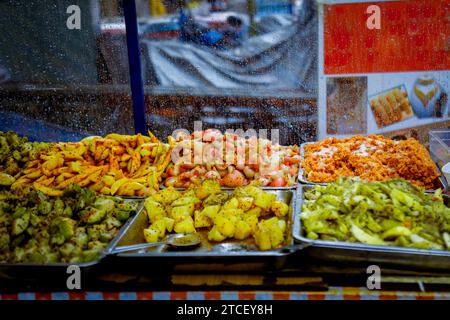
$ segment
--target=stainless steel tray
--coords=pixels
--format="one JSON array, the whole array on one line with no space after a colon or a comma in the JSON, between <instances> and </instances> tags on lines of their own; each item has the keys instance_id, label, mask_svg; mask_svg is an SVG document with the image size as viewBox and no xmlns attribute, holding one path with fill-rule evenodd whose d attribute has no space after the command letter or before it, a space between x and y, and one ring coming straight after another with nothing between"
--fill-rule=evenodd
<instances>
[{"instance_id":1,"label":"stainless steel tray","mask_svg":"<svg viewBox=\"0 0 450 320\"><path fill-rule=\"evenodd\" d=\"M436 183L440 189L441 188L445 193L449 190L449 186L447 181L441 171L441 170L437 164L436 165L436 166L441 175L437 179ZM299 182L305 185L326 185L330 183L321 183L309 181L306 178L304 174L305 174L303 169L300 165L298 178ZM304 146L306 145L316 143L314 142L308 142L306 143L302 143L300 146L300 153L303 161L304 153ZM433 192L436 190L434 189L429 189L428 192Z\"/></svg>"},{"instance_id":2,"label":"stainless steel tray","mask_svg":"<svg viewBox=\"0 0 450 320\"><path fill-rule=\"evenodd\" d=\"M296 189L298 184L295 184L291 186L281 187L260 186L259 188L267 191L268 190L291 190ZM221 187L222 190L233 190L236 188L228 187ZM162 184L159 185L160 189L166 189L167 187ZM136 199L136 198L140 199L143 197L134 196L136 197L125 197L127 198L131 198ZM189 188L176 188L174 189L181 190L185 190ZM301 167L299 167L299 169L300 171Z\"/></svg>"},{"instance_id":3,"label":"stainless steel tray","mask_svg":"<svg viewBox=\"0 0 450 320\"><path fill-rule=\"evenodd\" d=\"M135 215L129 218L127 222L122 226L118 233L108 245L107 247L95 260L87 262L79 263L63 263L63 262L43 264L35 263L0 263L0 271L7 273L8 271L27 270L33 270L37 272L47 271L49 272L53 271L57 269L62 269L66 270L68 266L75 265L83 269L89 269L95 266L109 254L120 238L127 229L139 215L143 211L144 205L144 201L137 199L123 199L127 202L139 202L138 207Z\"/></svg>"},{"instance_id":4,"label":"stainless steel tray","mask_svg":"<svg viewBox=\"0 0 450 320\"><path fill-rule=\"evenodd\" d=\"M314 240L309 239L304 236L300 219L302 204L304 197L303 191L314 186L302 186L297 191L297 210L294 214L293 235L296 242L304 244L307 254L316 259L320 260L344 263L364 263L368 265L377 263L387 265L408 267L408 268L450 270L450 251L446 250L428 250L407 248L395 246L369 245L357 243L349 242ZM446 198L450 203L450 197Z\"/></svg>"},{"instance_id":5,"label":"stainless steel tray","mask_svg":"<svg viewBox=\"0 0 450 320\"><path fill-rule=\"evenodd\" d=\"M163 246L148 249L144 252L127 252L115 254L120 258L136 258L141 261L147 259L153 261L157 258L183 258L185 262L201 261L211 263L216 259L226 259L225 261L231 262L247 258L257 258L261 260L265 258L285 258L296 249L292 236L293 217L296 210L296 194L295 190L288 190L266 189L265 191L276 194L278 198L282 200L290 206L290 212L287 221L287 240L284 247L277 250L261 251L255 245L253 239L249 239L241 241L235 240L230 240L215 244L209 243L205 237L206 231L199 232L204 239L199 247L193 250L170 250ZM149 224L147 216L143 210L126 228L125 232L122 233L115 246L120 246L131 245L145 242L143 234L143 229L148 227ZM224 191L231 193L233 189L221 189Z\"/></svg>"}]
</instances>

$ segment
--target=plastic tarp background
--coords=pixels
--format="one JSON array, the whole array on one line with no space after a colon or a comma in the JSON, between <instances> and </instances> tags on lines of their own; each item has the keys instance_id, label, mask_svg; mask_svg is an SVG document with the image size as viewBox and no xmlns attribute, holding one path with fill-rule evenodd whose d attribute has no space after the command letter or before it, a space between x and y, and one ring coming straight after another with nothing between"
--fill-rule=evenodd
<instances>
[{"instance_id":1,"label":"plastic tarp background","mask_svg":"<svg viewBox=\"0 0 450 320\"><path fill-rule=\"evenodd\" d=\"M266 33L247 39L241 46L226 50L218 50L173 40L160 41L142 40L144 68L144 80L147 85L167 87L194 87L198 88L207 87L248 90L259 89L268 89L294 91L299 94L304 93L316 95L317 86L317 16L311 13L306 17L302 18L289 25L278 24L278 28L271 32ZM276 21L272 24L277 25Z\"/></svg>"}]
</instances>

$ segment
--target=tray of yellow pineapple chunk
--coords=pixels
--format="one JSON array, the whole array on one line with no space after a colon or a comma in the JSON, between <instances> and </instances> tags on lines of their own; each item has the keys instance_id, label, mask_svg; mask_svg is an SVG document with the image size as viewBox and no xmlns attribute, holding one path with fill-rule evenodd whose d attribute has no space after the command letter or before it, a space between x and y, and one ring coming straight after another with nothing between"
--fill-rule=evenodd
<instances>
[{"instance_id":1,"label":"tray of yellow pineapple chunk","mask_svg":"<svg viewBox=\"0 0 450 320\"><path fill-rule=\"evenodd\" d=\"M249 257L269 256L280 257L288 255L294 248L292 236L292 220L296 194L295 190L261 189L255 186L247 186L234 189L222 189L217 181L205 180L200 185L184 190L175 189L171 187L163 189L145 199L145 209L134 220L116 243L116 247L128 246L148 242L159 242L164 241L166 237L172 234L195 234L200 237L201 243L197 247L186 249L174 248L164 244L151 248L119 253L118 257L203 257L207 258L220 257Z\"/></svg>"}]
</instances>

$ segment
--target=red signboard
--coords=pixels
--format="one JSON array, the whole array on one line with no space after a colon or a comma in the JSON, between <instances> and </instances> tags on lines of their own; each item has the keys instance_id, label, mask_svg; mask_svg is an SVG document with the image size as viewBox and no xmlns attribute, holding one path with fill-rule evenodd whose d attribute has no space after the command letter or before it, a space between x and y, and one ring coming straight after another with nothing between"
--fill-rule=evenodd
<instances>
[{"instance_id":1,"label":"red signboard","mask_svg":"<svg viewBox=\"0 0 450 320\"><path fill-rule=\"evenodd\" d=\"M386 72L397 72L435 70L450 70L450 0L413 0L403 1L324 5L324 68L325 74L344 74ZM377 5L381 10L380 20L381 24L380 29L369 29L366 24L370 15L366 11L370 5Z\"/></svg>"}]
</instances>

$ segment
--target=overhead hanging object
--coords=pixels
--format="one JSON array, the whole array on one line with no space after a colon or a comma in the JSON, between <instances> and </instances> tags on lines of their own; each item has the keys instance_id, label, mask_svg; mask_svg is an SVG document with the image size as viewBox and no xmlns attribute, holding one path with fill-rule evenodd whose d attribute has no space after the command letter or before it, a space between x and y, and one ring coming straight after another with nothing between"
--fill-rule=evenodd
<instances>
[{"instance_id":1,"label":"overhead hanging object","mask_svg":"<svg viewBox=\"0 0 450 320\"><path fill-rule=\"evenodd\" d=\"M161 0L150 0L150 15L154 17L163 16L167 14L165 7L162 2Z\"/></svg>"}]
</instances>

